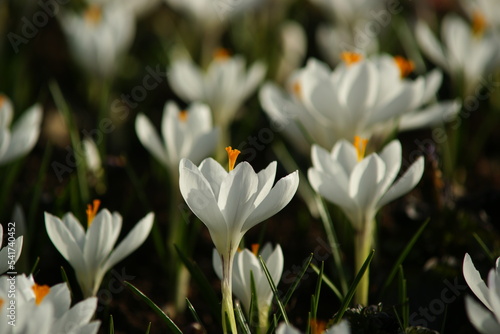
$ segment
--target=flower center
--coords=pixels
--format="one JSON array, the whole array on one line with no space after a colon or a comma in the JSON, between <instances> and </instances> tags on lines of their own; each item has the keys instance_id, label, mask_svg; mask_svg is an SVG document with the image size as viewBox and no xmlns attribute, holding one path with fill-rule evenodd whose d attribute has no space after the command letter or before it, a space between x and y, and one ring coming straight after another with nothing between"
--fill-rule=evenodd
<instances>
[{"instance_id":1,"label":"flower center","mask_svg":"<svg viewBox=\"0 0 500 334\"><path fill-rule=\"evenodd\" d=\"M358 162L364 159L367 143L368 143L368 139L364 139L359 136L355 136L354 141L354 145L356 149L357 153Z\"/></svg>"},{"instance_id":2,"label":"flower center","mask_svg":"<svg viewBox=\"0 0 500 334\"><path fill-rule=\"evenodd\" d=\"M1 309L4 303L4 300L0 298L0 309Z\"/></svg>"},{"instance_id":3,"label":"flower center","mask_svg":"<svg viewBox=\"0 0 500 334\"><path fill-rule=\"evenodd\" d=\"M181 110L179 113L179 120L183 122L186 122L188 117L188 113L187 110Z\"/></svg>"},{"instance_id":4,"label":"flower center","mask_svg":"<svg viewBox=\"0 0 500 334\"><path fill-rule=\"evenodd\" d=\"M487 26L487 22L485 16L481 13L477 11L476 10L473 14L472 21L472 30L474 35L477 36L481 36L485 30Z\"/></svg>"},{"instance_id":5,"label":"flower center","mask_svg":"<svg viewBox=\"0 0 500 334\"><path fill-rule=\"evenodd\" d=\"M302 89L300 83L301 82L295 81L292 86L292 90L296 97L300 99L302 96Z\"/></svg>"},{"instance_id":6,"label":"flower center","mask_svg":"<svg viewBox=\"0 0 500 334\"><path fill-rule=\"evenodd\" d=\"M258 252L260 247L260 244L256 243L254 244L252 244L251 247L252 252L256 257L258 256Z\"/></svg>"},{"instance_id":7,"label":"flower center","mask_svg":"<svg viewBox=\"0 0 500 334\"><path fill-rule=\"evenodd\" d=\"M47 285L39 285L35 283L32 287L33 290L35 295L35 304L38 305L42 302L45 297L50 291L50 287Z\"/></svg>"},{"instance_id":8,"label":"flower center","mask_svg":"<svg viewBox=\"0 0 500 334\"><path fill-rule=\"evenodd\" d=\"M214 59L219 60L227 60L229 57L230 59L230 54L228 50L224 48L219 48L215 50L214 55Z\"/></svg>"},{"instance_id":9,"label":"flower center","mask_svg":"<svg viewBox=\"0 0 500 334\"><path fill-rule=\"evenodd\" d=\"M414 71L415 67L414 62L407 59L401 56L396 56L395 55L394 60L400 71L400 74L401 78L407 77L408 75Z\"/></svg>"},{"instance_id":10,"label":"flower center","mask_svg":"<svg viewBox=\"0 0 500 334\"><path fill-rule=\"evenodd\" d=\"M100 205L100 200L96 199L95 201L94 199L92 204L88 204L86 212L87 216L88 229L90 227L97 213L98 209Z\"/></svg>"},{"instance_id":11,"label":"flower center","mask_svg":"<svg viewBox=\"0 0 500 334\"><path fill-rule=\"evenodd\" d=\"M86 10L84 13L84 17L86 22L91 24L96 25L101 21L102 17L102 11L100 6L96 5L90 5Z\"/></svg>"},{"instance_id":12,"label":"flower center","mask_svg":"<svg viewBox=\"0 0 500 334\"><path fill-rule=\"evenodd\" d=\"M231 146L229 146L225 148L228 155L229 163L228 161L229 167L229 171L233 170L235 165L236 160L238 156L241 152L239 150L235 149L233 150Z\"/></svg>"},{"instance_id":13,"label":"flower center","mask_svg":"<svg viewBox=\"0 0 500 334\"><path fill-rule=\"evenodd\" d=\"M361 54L353 52L348 52L346 51L341 53L341 58L344 63L349 66L362 60L363 58L363 56Z\"/></svg>"}]
</instances>

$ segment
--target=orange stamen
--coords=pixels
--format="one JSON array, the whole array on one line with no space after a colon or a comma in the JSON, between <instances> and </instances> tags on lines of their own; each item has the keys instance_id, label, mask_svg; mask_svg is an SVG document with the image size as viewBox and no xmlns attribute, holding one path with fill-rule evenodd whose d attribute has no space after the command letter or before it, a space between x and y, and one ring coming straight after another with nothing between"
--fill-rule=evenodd
<instances>
[{"instance_id":1,"label":"orange stamen","mask_svg":"<svg viewBox=\"0 0 500 334\"><path fill-rule=\"evenodd\" d=\"M472 30L474 35L476 36L480 36L485 30L487 26L487 22L485 16L481 13L477 11L476 10L473 14L472 21Z\"/></svg>"},{"instance_id":2,"label":"orange stamen","mask_svg":"<svg viewBox=\"0 0 500 334\"><path fill-rule=\"evenodd\" d=\"M1 309L4 303L4 300L0 298L0 309Z\"/></svg>"},{"instance_id":3,"label":"orange stamen","mask_svg":"<svg viewBox=\"0 0 500 334\"><path fill-rule=\"evenodd\" d=\"M185 110L181 110L179 113L179 117L180 121L184 122L186 121L188 116L188 112Z\"/></svg>"},{"instance_id":4,"label":"orange stamen","mask_svg":"<svg viewBox=\"0 0 500 334\"><path fill-rule=\"evenodd\" d=\"M411 73L414 71L415 67L414 62L405 58L401 56L395 56L394 59L400 71L400 75L402 78L406 77Z\"/></svg>"},{"instance_id":5,"label":"orange stamen","mask_svg":"<svg viewBox=\"0 0 500 334\"><path fill-rule=\"evenodd\" d=\"M302 96L302 89L300 83L297 81L296 80L293 84L292 89L294 94L299 98Z\"/></svg>"},{"instance_id":6,"label":"orange stamen","mask_svg":"<svg viewBox=\"0 0 500 334\"><path fill-rule=\"evenodd\" d=\"M85 20L89 23L93 24L97 24L101 21L102 17L102 11L100 6L93 4L95 5L91 5L85 10L84 15Z\"/></svg>"},{"instance_id":7,"label":"orange stamen","mask_svg":"<svg viewBox=\"0 0 500 334\"><path fill-rule=\"evenodd\" d=\"M252 253L256 256L258 256L258 252L260 247L261 246L257 243L253 244L251 246Z\"/></svg>"},{"instance_id":8,"label":"orange stamen","mask_svg":"<svg viewBox=\"0 0 500 334\"><path fill-rule=\"evenodd\" d=\"M344 63L349 66L362 60L363 58L363 56L362 55L358 53L345 51L341 53L341 58Z\"/></svg>"},{"instance_id":9,"label":"orange stamen","mask_svg":"<svg viewBox=\"0 0 500 334\"><path fill-rule=\"evenodd\" d=\"M94 199L92 204L88 204L86 212L87 216L87 219L88 227L90 227L97 213L98 209L100 205L100 200L96 199L95 201Z\"/></svg>"},{"instance_id":10,"label":"orange stamen","mask_svg":"<svg viewBox=\"0 0 500 334\"><path fill-rule=\"evenodd\" d=\"M326 329L326 322L324 321L319 320L315 319L311 319L310 323L311 331L312 334L319 334L323 333Z\"/></svg>"},{"instance_id":11,"label":"orange stamen","mask_svg":"<svg viewBox=\"0 0 500 334\"><path fill-rule=\"evenodd\" d=\"M360 161L364 159L367 143L368 143L368 139L362 139L361 137L357 136L356 135L354 139L354 143L355 149L356 147L358 161Z\"/></svg>"},{"instance_id":12,"label":"orange stamen","mask_svg":"<svg viewBox=\"0 0 500 334\"><path fill-rule=\"evenodd\" d=\"M228 155L229 163L229 171L233 170L235 165L236 160L238 156L241 152L239 150L235 149L233 150L231 146L229 146L225 148Z\"/></svg>"},{"instance_id":13,"label":"orange stamen","mask_svg":"<svg viewBox=\"0 0 500 334\"><path fill-rule=\"evenodd\" d=\"M229 58L230 58L230 54L228 50L224 48L219 48L215 50L214 55L214 59L219 60L225 60Z\"/></svg>"},{"instance_id":14,"label":"orange stamen","mask_svg":"<svg viewBox=\"0 0 500 334\"><path fill-rule=\"evenodd\" d=\"M7 99L5 95L1 94L0 95L0 107L4 107L3 106Z\"/></svg>"},{"instance_id":15,"label":"orange stamen","mask_svg":"<svg viewBox=\"0 0 500 334\"><path fill-rule=\"evenodd\" d=\"M47 285L39 285L35 283L32 287L33 290L35 295L35 304L38 305L42 302L44 298L50 291L50 287Z\"/></svg>"}]
</instances>

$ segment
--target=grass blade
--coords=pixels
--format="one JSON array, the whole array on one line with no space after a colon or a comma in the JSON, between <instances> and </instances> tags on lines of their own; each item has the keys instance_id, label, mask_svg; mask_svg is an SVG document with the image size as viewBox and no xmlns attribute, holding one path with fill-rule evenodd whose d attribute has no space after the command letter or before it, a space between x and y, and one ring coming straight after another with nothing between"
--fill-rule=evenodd
<instances>
[{"instance_id":1,"label":"grass blade","mask_svg":"<svg viewBox=\"0 0 500 334\"><path fill-rule=\"evenodd\" d=\"M70 284L69 281L68 277L63 266L61 266L61 275L69 290L71 298L72 300L74 297L73 292Z\"/></svg>"},{"instance_id":2,"label":"grass blade","mask_svg":"<svg viewBox=\"0 0 500 334\"><path fill-rule=\"evenodd\" d=\"M190 302L188 298L186 298L186 300L187 306L192 315L195 320L201 327L202 332L206 334L206 330L202 323L200 318L191 302Z\"/></svg>"},{"instance_id":3,"label":"grass blade","mask_svg":"<svg viewBox=\"0 0 500 334\"><path fill-rule=\"evenodd\" d=\"M486 255L492 263L495 263L496 259L493 255L492 253L480 237L475 231L473 234L473 236L478 243L481 248Z\"/></svg>"},{"instance_id":4,"label":"grass blade","mask_svg":"<svg viewBox=\"0 0 500 334\"><path fill-rule=\"evenodd\" d=\"M182 332L172 320L163 311L160 307L159 307L150 299L132 284L124 280L124 284L136 295L140 298L165 322L167 326L173 333L178 334L182 334Z\"/></svg>"},{"instance_id":5,"label":"grass blade","mask_svg":"<svg viewBox=\"0 0 500 334\"><path fill-rule=\"evenodd\" d=\"M239 302L235 302L235 312L237 324L239 325L240 329L243 334L252 334L252 333L246 320L242 309Z\"/></svg>"},{"instance_id":6,"label":"grass blade","mask_svg":"<svg viewBox=\"0 0 500 334\"><path fill-rule=\"evenodd\" d=\"M319 302L320 293L321 289L321 285L323 278L324 265L324 261L322 261L320 271L318 276L318 280L316 286L314 297L314 302L312 305L311 313L312 319L316 319Z\"/></svg>"},{"instance_id":7,"label":"grass blade","mask_svg":"<svg viewBox=\"0 0 500 334\"><path fill-rule=\"evenodd\" d=\"M190 273L193 279L199 287L202 294L211 307L210 308L212 314L218 323L222 326L222 321L220 312L220 304L219 299L216 294L211 285L202 271L195 262L187 258L187 257L175 244L175 248L178 254L180 259L184 264Z\"/></svg>"},{"instance_id":8,"label":"grass blade","mask_svg":"<svg viewBox=\"0 0 500 334\"><path fill-rule=\"evenodd\" d=\"M323 273L323 278L322 278L324 282L334 293L339 299L339 301L342 301L343 297L340 291L339 290L329 278ZM312 263L310 265L313 270L319 275L320 271L320 270L317 266Z\"/></svg>"},{"instance_id":9,"label":"grass blade","mask_svg":"<svg viewBox=\"0 0 500 334\"><path fill-rule=\"evenodd\" d=\"M385 291L392 282L399 269L399 267L405 259L424 230L428 224L430 220L431 219L427 219L420 227L405 248L397 260L392 269L381 291L381 295L383 295Z\"/></svg>"},{"instance_id":10,"label":"grass blade","mask_svg":"<svg viewBox=\"0 0 500 334\"><path fill-rule=\"evenodd\" d=\"M113 316L111 315L110 314L109 330L109 334L114 334L114 325Z\"/></svg>"},{"instance_id":11,"label":"grass blade","mask_svg":"<svg viewBox=\"0 0 500 334\"><path fill-rule=\"evenodd\" d=\"M279 294L277 290L276 286L269 272L264 260L263 260L262 256L259 255L259 260L262 268L270 285L271 289L273 293L279 309L282 315L284 320L287 325L289 324L289 321L283 305L281 301L280 302Z\"/></svg>"},{"instance_id":12,"label":"grass blade","mask_svg":"<svg viewBox=\"0 0 500 334\"><path fill-rule=\"evenodd\" d=\"M144 334L149 334L151 329L151 322L149 322L146 333Z\"/></svg>"},{"instance_id":13,"label":"grass blade","mask_svg":"<svg viewBox=\"0 0 500 334\"><path fill-rule=\"evenodd\" d=\"M367 258L363 264L360 270L357 274L354 280L349 289L347 294L342 303L341 307L337 313L334 318L334 323L339 323L348 307L354 295L358 285L369 266L373 258L375 250L371 250L371 251Z\"/></svg>"}]
</instances>

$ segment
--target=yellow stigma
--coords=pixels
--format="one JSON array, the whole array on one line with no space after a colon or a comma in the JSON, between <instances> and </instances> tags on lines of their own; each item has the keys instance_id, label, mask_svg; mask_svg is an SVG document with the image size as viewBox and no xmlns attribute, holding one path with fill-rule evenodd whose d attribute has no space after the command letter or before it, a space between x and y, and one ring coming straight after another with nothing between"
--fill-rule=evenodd
<instances>
[{"instance_id":1,"label":"yellow stigma","mask_svg":"<svg viewBox=\"0 0 500 334\"><path fill-rule=\"evenodd\" d=\"M296 80L293 84L292 88L293 92L296 96L296 97L301 98L302 96L302 89L300 83L297 81Z\"/></svg>"},{"instance_id":2,"label":"yellow stigma","mask_svg":"<svg viewBox=\"0 0 500 334\"><path fill-rule=\"evenodd\" d=\"M219 60L225 60L229 58L230 58L230 54L228 50L224 48L219 48L215 50L214 55L214 59Z\"/></svg>"},{"instance_id":3,"label":"yellow stigma","mask_svg":"<svg viewBox=\"0 0 500 334\"><path fill-rule=\"evenodd\" d=\"M394 60L400 71L400 74L401 78L407 77L408 75L414 71L415 67L414 62L405 58L401 56L396 56L395 55Z\"/></svg>"},{"instance_id":4,"label":"yellow stigma","mask_svg":"<svg viewBox=\"0 0 500 334\"><path fill-rule=\"evenodd\" d=\"M188 112L185 110L181 110L179 113L179 117L180 121L185 122L187 120L188 116Z\"/></svg>"},{"instance_id":5,"label":"yellow stigma","mask_svg":"<svg viewBox=\"0 0 500 334\"><path fill-rule=\"evenodd\" d=\"M39 285L35 283L32 287L33 290L35 295L35 301L36 305L38 305L42 302L44 298L50 291L50 287L47 285Z\"/></svg>"},{"instance_id":6,"label":"yellow stigma","mask_svg":"<svg viewBox=\"0 0 500 334\"><path fill-rule=\"evenodd\" d=\"M341 58L344 63L349 66L362 60L363 58L363 56L361 54L353 52L348 52L346 51L341 53Z\"/></svg>"},{"instance_id":7,"label":"yellow stigma","mask_svg":"<svg viewBox=\"0 0 500 334\"><path fill-rule=\"evenodd\" d=\"M368 143L368 139L362 139L361 137L357 136L356 135L354 139L354 143L355 149L356 147L358 161L360 161L364 159L367 143Z\"/></svg>"},{"instance_id":8,"label":"yellow stigma","mask_svg":"<svg viewBox=\"0 0 500 334\"><path fill-rule=\"evenodd\" d=\"M487 22L485 16L481 13L477 11L476 10L473 14L472 21L472 30L474 35L477 36L481 36L485 30L487 26Z\"/></svg>"},{"instance_id":9,"label":"yellow stigma","mask_svg":"<svg viewBox=\"0 0 500 334\"><path fill-rule=\"evenodd\" d=\"M92 204L88 204L86 212L87 216L87 219L88 227L90 227L97 213L98 209L100 205L100 200L96 199L97 200L94 200Z\"/></svg>"},{"instance_id":10,"label":"yellow stigma","mask_svg":"<svg viewBox=\"0 0 500 334\"><path fill-rule=\"evenodd\" d=\"M0 309L1 309L4 303L4 300L0 298Z\"/></svg>"},{"instance_id":11,"label":"yellow stigma","mask_svg":"<svg viewBox=\"0 0 500 334\"><path fill-rule=\"evenodd\" d=\"M256 257L258 256L258 252L260 247L260 244L256 243L254 244L252 244L251 247L252 252Z\"/></svg>"},{"instance_id":12,"label":"yellow stigma","mask_svg":"<svg viewBox=\"0 0 500 334\"><path fill-rule=\"evenodd\" d=\"M93 4L95 5L91 5L85 10L84 15L85 21L91 24L97 24L101 21L102 17L102 11L100 6Z\"/></svg>"},{"instance_id":13,"label":"yellow stigma","mask_svg":"<svg viewBox=\"0 0 500 334\"><path fill-rule=\"evenodd\" d=\"M228 155L229 163L229 171L233 170L235 165L236 160L238 156L241 152L239 150L235 149L233 150L231 146L229 146L225 148L225 149Z\"/></svg>"}]
</instances>

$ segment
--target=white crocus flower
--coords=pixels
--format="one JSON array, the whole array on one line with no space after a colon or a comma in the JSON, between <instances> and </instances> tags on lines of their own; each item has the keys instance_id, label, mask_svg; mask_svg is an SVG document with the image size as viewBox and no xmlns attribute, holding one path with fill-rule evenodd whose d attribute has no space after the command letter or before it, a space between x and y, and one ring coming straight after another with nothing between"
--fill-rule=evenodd
<instances>
[{"instance_id":1,"label":"white crocus flower","mask_svg":"<svg viewBox=\"0 0 500 334\"><path fill-rule=\"evenodd\" d=\"M251 278L252 274L255 285L257 308L259 311L260 332L266 332L268 323L268 315L272 300L273 294L268 280L260 264L257 254L259 244L252 245L252 251L246 249L236 252L234 259L233 270L233 293L239 299L248 315L252 297ZM284 264L284 260L281 247L278 244L273 251L271 244L267 243L259 254L266 264L275 285L278 285L281 278ZM213 256L213 266L216 273L221 280L223 279L222 270L222 264L218 252L214 249Z\"/></svg>"},{"instance_id":2,"label":"white crocus flower","mask_svg":"<svg viewBox=\"0 0 500 334\"><path fill-rule=\"evenodd\" d=\"M488 276L488 286L482 279L480 274L475 267L469 254L466 253L463 264L463 274L467 284L483 305L477 302L472 298L467 296L465 301L467 313L470 321L479 332L483 334L493 334L500 333L500 258L497 259L495 268L491 269Z\"/></svg>"},{"instance_id":3,"label":"white crocus flower","mask_svg":"<svg viewBox=\"0 0 500 334\"><path fill-rule=\"evenodd\" d=\"M142 113L137 116L135 124L136 132L141 142L157 160L169 169L172 176L176 181L178 177L179 163L182 158L186 158L197 164L212 153L216 147L219 134L219 130L212 127L212 118L209 106L199 103L194 103L185 110L180 110L174 102L167 102L164 108L161 129L162 139L157 133L156 129L148 118Z\"/></svg>"},{"instance_id":4,"label":"white crocus flower","mask_svg":"<svg viewBox=\"0 0 500 334\"><path fill-rule=\"evenodd\" d=\"M10 128L14 114L12 104L8 97L0 93L0 164L4 164L16 159L28 153L34 147L39 136L42 119L42 109L40 105L35 105L30 108L18 119L14 125Z\"/></svg>"},{"instance_id":5,"label":"white crocus flower","mask_svg":"<svg viewBox=\"0 0 500 334\"><path fill-rule=\"evenodd\" d=\"M141 220L135 226L116 248L114 248L122 227L122 216L115 211L112 215L106 208L97 213L100 202L96 200L87 208L88 224L87 232L72 213L68 213L61 219L45 212L45 224L48 235L55 247L74 269L78 282L85 297L96 295L103 278L107 271L134 251L144 242L151 230L155 214L150 213Z\"/></svg>"},{"instance_id":6,"label":"white crocus flower","mask_svg":"<svg viewBox=\"0 0 500 334\"><path fill-rule=\"evenodd\" d=\"M108 78L116 72L119 58L123 56L132 43L135 32L135 18L133 13L125 7L117 3L100 6L96 4L91 5L81 13L76 13L68 11L63 11L59 17L63 31L65 32L71 51L74 57L84 69L100 77Z\"/></svg>"},{"instance_id":7,"label":"white crocus flower","mask_svg":"<svg viewBox=\"0 0 500 334\"><path fill-rule=\"evenodd\" d=\"M436 38L426 23L419 21L416 27L416 34L417 40L423 52L437 65L443 69L451 76L453 80L461 83L465 94L471 94L483 75L494 65L494 61L498 50L498 44L491 35L481 33L476 31L461 18L452 14L450 14L444 17L441 27L441 33L442 45Z\"/></svg>"},{"instance_id":8,"label":"white crocus flower","mask_svg":"<svg viewBox=\"0 0 500 334\"><path fill-rule=\"evenodd\" d=\"M312 186L319 194L340 207L353 225L355 232L356 270L359 271L372 246L372 236L375 226L374 221L377 211L384 205L413 189L421 178L424 170L424 160L422 156L418 158L395 183L395 180L400 170L402 161L402 151L400 142L394 139L379 154L373 153L364 157L366 141L356 137L355 145L345 140L339 141L330 152L316 145L312 147L312 159L313 167L308 170L308 178ZM367 305L368 280L363 287L363 280L358 290L358 302Z\"/></svg>"},{"instance_id":9,"label":"white crocus flower","mask_svg":"<svg viewBox=\"0 0 500 334\"><path fill-rule=\"evenodd\" d=\"M232 122L236 113L243 103L255 90L264 77L266 69L265 64L258 62L254 63L247 71L244 58L237 56L230 57L225 50L219 50L215 58L210 64L206 72L195 65L191 60L185 59L174 61L170 69L168 78L174 92L184 100L190 102L199 101L208 104L213 112L215 125L219 126L224 131Z\"/></svg>"},{"instance_id":10,"label":"white crocus flower","mask_svg":"<svg viewBox=\"0 0 500 334\"><path fill-rule=\"evenodd\" d=\"M194 213L208 228L213 242L221 258L223 270L222 291L223 296L222 307L222 318L229 317L231 329L236 334L236 326L234 317L232 297L232 282L231 278L234 255L243 236L249 229L277 213L291 200L297 189L299 180L297 171L279 180L273 188L276 171L276 162L272 162L267 168L256 174L248 162L243 162L234 167L239 151L228 147L229 165L229 173L221 165L211 158L205 159L198 167L185 158L180 161L180 191L187 204ZM228 333L224 322L224 332Z\"/></svg>"},{"instance_id":11,"label":"white crocus flower","mask_svg":"<svg viewBox=\"0 0 500 334\"><path fill-rule=\"evenodd\" d=\"M3 227L4 226L0 225L0 275L8 271L15 271L15 263L19 258L21 254L23 242L23 235L16 238L14 237L15 225L10 225L13 223L11 222L7 224L7 232L6 245L2 248L4 238L3 237Z\"/></svg>"},{"instance_id":12,"label":"white crocus flower","mask_svg":"<svg viewBox=\"0 0 500 334\"><path fill-rule=\"evenodd\" d=\"M476 31L484 29L486 30L491 29L497 29L496 33L500 33L500 16L497 14L500 13L500 2L497 0L460 0L460 3L465 10L466 13L471 20L473 25L473 29Z\"/></svg>"},{"instance_id":13,"label":"white crocus flower","mask_svg":"<svg viewBox=\"0 0 500 334\"><path fill-rule=\"evenodd\" d=\"M351 333L348 321L344 320L341 321L341 322L327 329L323 334L349 334ZM281 323L276 330L275 334L302 334L300 331L291 325L288 325L284 323Z\"/></svg>"},{"instance_id":14,"label":"white crocus flower","mask_svg":"<svg viewBox=\"0 0 500 334\"><path fill-rule=\"evenodd\" d=\"M120 6L124 8L132 13L134 13L137 18L144 15L151 11L154 7L158 6L161 2L160 0L87 0L87 4L94 5L103 6L103 7L112 5L115 6Z\"/></svg>"},{"instance_id":15,"label":"white crocus flower","mask_svg":"<svg viewBox=\"0 0 500 334\"><path fill-rule=\"evenodd\" d=\"M51 334L56 333L79 334L94 334L98 332L100 321L91 321L97 306L97 298L93 297L83 300L70 308L71 302L70 290L65 282L51 286L36 284L32 276L27 277L23 274L16 276L0 276L0 333L5 334L23 333L28 334Z\"/></svg>"}]
</instances>

